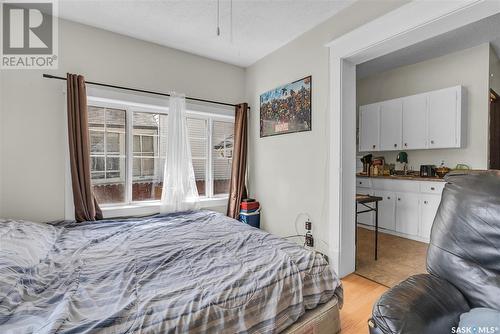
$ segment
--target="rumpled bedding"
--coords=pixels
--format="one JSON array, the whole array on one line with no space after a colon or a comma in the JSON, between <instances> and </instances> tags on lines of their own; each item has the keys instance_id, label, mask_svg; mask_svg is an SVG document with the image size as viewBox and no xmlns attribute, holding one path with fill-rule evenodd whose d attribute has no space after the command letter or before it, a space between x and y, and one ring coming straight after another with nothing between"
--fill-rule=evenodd
<instances>
[{"instance_id":1,"label":"rumpled bedding","mask_svg":"<svg viewBox=\"0 0 500 334\"><path fill-rule=\"evenodd\" d=\"M278 333L296 321L305 311L336 297L342 304L342 289L338 278L332 271L323 256L293 243L211 211L193 211L135 219L106 220L96 222L48 224L9 220L0 220L0 333Z\"/></svg>"}]
</instances>

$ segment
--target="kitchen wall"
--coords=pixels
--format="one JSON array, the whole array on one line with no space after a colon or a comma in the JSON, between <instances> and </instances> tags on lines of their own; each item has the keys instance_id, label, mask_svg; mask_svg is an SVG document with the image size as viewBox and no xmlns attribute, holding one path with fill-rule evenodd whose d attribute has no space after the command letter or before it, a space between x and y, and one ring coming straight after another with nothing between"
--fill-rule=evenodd
<instances>
[{"instance_id":1,"label":"kitchen wall","mask_svg":"<svg viewBox=\"0 0 500 334\"><path fill-rule=\"evenodd\" d=\"M467 111L467 143L465 147L460 149L414 150L408 150L409 166L418 171L421 164L432 164L439 165L443 159L447 166L452 167L459 163L464 163L475 169L486 169L488 164L488 111L489 105L488 98L489 44L484 44L479 46L422 62L398 68L358 80L357 85L357 100L358 106L390 99L458 85L466 87L468 100ZM397 152L381 152L374 154L384 156L387 162L396 162Z\"/></svg>"},{"instance_id":2,"label":"kitchen wall","mask_svg":"<svg viewBox=\"0 0 500 334\"><path fill-rule=\"evenodd\" d=\"M250 194L262 203L261 225L266 230L282 236L296 234L295 223L300 224L302 232L305 215L297 217L300 213L308 213L313 223L313 233L315 237L327 239L328 225L327 217L328 181L327 167L329 134L327 130L329 107L329 52L325 45L329 41L404 4L402 1L364 1L355 3L320 25L316 27L247 68L246 89L248 102L251 106L249 134L249 186ZM261 138L259 132L259 95L278 86L304 77L312 74L312 131ZM317 244L320 248L327 246L322 242L317 240Z\"/></svg>"},{"instance_id":3,"label":"kitchen wall","mask_svg":"<svg viewBox=\"0 0 500 334\"><path fill-rule=\"evenodd\" d=\"M59 67L58 71L16 70L2 71L1 90L3 95L0 99L4 109L0 125L0 133L4 139L0 145L0 167L1 171L0 200L3 210L0 216L40 221L64 218L64 211L66 127L64 122L65 100L63 93L64 81L42 79L43 72L65 76L66 72L84 74L89 80L157 91L167 91L174 90L190 96L236 103L244 101L245 69L234 66L83 25L61 20L59 27Z\"/></svg>"},{"instance_id":4,"label":"kitchen wall","mask_svg":"<svg viewBox=\"0 0 500 334\"><path fill-rule=\"evenodd\" d=\"M497 54L494 49L490 46L489 59L489 71L490 75L489 80L491 90L492 89L498 94L500 94L500 61Z\"/></svg>"}]
</instances>

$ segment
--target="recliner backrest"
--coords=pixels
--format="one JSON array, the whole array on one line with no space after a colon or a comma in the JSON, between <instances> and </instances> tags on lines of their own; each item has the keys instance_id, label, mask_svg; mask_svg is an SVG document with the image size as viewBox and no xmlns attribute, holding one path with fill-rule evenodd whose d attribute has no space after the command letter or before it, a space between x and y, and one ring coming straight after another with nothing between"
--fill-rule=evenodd
<instances>
[{"instance_id":1,"label":"recliner backrest","mask_svg":"<svg viewBox=\"0 0 500 334\"><path fill-rule=\"evenodd\" d=\"M427 258L427 268L430 273L448 281L457 287L467 299L471 307L488 307L500 310L500 173L490 171L472 174L450 173L446 178L447 183L443 192L441 202L433 224Z\"/></svg>"}]
</instances>

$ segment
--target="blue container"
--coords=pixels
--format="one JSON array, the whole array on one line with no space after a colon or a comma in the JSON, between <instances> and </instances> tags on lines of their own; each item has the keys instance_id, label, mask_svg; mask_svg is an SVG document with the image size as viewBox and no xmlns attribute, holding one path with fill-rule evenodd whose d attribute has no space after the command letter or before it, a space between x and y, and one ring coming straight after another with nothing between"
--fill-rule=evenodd
<instances>
[{"instance_id":1,"label":"blue container","mask_svg":"<svg viewBox=\"0 0 500 334\"><path fill-rule=\"evenodd\" d=\"M251 226L256 228L260 228L260 212L258 211L254 212L247 213L243 212L240 212L240 221L241 221Z\"/></svg>"}]
</instances>

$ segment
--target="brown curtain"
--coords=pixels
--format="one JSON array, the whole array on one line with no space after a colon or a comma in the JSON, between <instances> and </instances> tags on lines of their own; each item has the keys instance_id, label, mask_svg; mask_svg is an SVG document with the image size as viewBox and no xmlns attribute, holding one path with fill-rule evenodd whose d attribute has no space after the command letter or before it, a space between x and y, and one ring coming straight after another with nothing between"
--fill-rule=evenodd
<instances>
[{"instance_id":1,"label":"brown curtain","mask_svg":"<svg viewBox=\"0 0 500 334\"><path fill-rule=\"evenodd\" d=\"M247 154L247 134L248 104L244 103L236 106L235 111L235 119L234 136L233 153L232 168L227 212L227 216L237 219L239 214L241 200L247 196L245 182L246 176Z\"/></svg>"},{"instance_id":2,"label":"brown curtain","mask_svg":"<svg viewBox=\"0 0 500 334\"><path fill-rule=\"evenodd\" d=\"M75 209L75 218L78 222L85 221L92 221L102 219L102 214L92 190L90 174L90 151L88 121L87 98L86 93L85 80L83 76L67 73L67 110L70 163L74 203Z\"/></svg>"}]
</instances>

